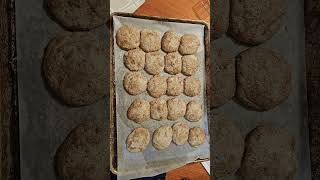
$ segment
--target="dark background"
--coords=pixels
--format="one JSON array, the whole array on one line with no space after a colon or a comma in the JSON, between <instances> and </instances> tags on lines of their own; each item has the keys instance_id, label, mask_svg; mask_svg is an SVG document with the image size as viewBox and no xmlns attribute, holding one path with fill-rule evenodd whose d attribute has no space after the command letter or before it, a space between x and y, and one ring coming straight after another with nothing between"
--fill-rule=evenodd
<instances>
[{"instance_id":1,"label":"dark background","mask_svg":"<svg viewBox=\"0 0 320 180\"><path fill-rule=\"evenodd\" d=\"M17 108L17 78L15 40L15 18L14 1L6 0L1 0L0 3L0 147L1 145L0 152L0 180L9 180L20 179L19 158L19 126ZM310 137L312 172L313 179L320 179L320 63L319 59L320 55L320 2L313 0L306 0L305 6L306 52L306 64L307 70L306 75L307 81L309 118ZM152 179L163 179L164 175ZM116 177L111 176L111 180Z\"/></svg>"}]
</instances>

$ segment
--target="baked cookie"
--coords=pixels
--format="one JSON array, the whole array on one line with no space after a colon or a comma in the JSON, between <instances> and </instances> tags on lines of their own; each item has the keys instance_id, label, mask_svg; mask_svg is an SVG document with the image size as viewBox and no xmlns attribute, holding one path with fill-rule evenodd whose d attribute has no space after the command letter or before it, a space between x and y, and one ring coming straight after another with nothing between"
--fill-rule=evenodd
<instances>
[{"instance_id":1,"label":"baked cookie","mask_svg":"<svg viewBox=\"0 0 320 180\"><path fill-rule=\"evenodd\" d=\"M147 87L147 80L141 72L127 72L124 77L123 83L124 85L125 90L131 95L138 95L146 91Z\"/></svg>"},{"instance_id":2,"label":"baked cookie","mask_svg":"<svg viewBox=\"0 0 320 180\"><path fill-rule=\"evenodd\" d=\"M199 64L198 61L197 57L194 55L184 55L186 56L182 56L182 73L187 76L189 76L193 75L197 72Z\"/></svg>"},{"instance_id":3,"label":"baked cookie","mask_svg":"<svg viewBox=\"0 0 320 180\"><path fill-rule=\"evenodd\" d=\"M150 102L150 110L151 118L155 120L162 120L166 119L168 114L167 103L165 100L157 99L155 99Z\"/></svg>"},{"instance_id":4,"label":"baked cookie","mask_svg":"<svg viewBox=\"0 0 320 180\"><path fill-rule=\"evenodd\" d=\"M107 17L109 14L107 7L107 1L101 0L88 0L84 1L84 0L79 1L69 0L46 0L47 9L49 12L60 25L69 30L74 31L80 31L93 29L106 23L108 19Z\"/></svg>"},{"instance_id":5,"label":"baked cookie","mask_svg":"<svg viewBox=\"0 0 320 180\"><path fill-rule=\"evenodd\" d=\"M188 55L197 53L197 51L200 45L200 42L197 36L192 34L186 34L181 37L181 39L179 48L179 52L183 55Z\"/></svg>"},{"instance_id":6,"label":"baked cookie","mask_svg":"<svg viewBox=\"0 0 320 180\"><path fill-rule=\"evenodd\" d=\"M105 49L103 43L96 38L96 36L90 33L79 32L77 33L66 33L55 38L50 41L45 51L42 67L44 78L48 85L60 100L66 104L73 106L77 106L88 105L94 103L106 95L108 87L107 59L106 58Z\"/></svg>"},{"instance_id":7,"label":"baked cookie","mask_svg":"<svg viewBox=\"0 0 320 180\"><path fill-rule=\"evenodd\" d=\"M165 52L169 53L178 51L178 50L180 43L181 36L175 32L173 31L169 31L165 32L162 38L161 45L162 43L162 50Z\"/></svg>"},{"instance_id":8,"label":"baked cookie","mask_svg":"<svg viewBox=\"0 0 320 180\"><path fill-rule=\"evenodd\" d=\"M240 103L244 105L249 108L260 111L268 110L273 108L280 104L287 99L290 93L291 89L291 68L289 64L285 61L281 55L271 50L258 47L254 47L247 50L241 53L237 57L237 85L236 96Z\"/></svg>"},{"instance_id":9,"label":"baked cookie","mask_svg":"<svg viewBox=\"0 0 320 180\"><path fill-rule=\"evenodd\" d=\"M137 28L133 26L129 25L122 25L118 30L116 34L116 41L119 47L124 50L129 50L138 48L140 44L140 30Z\"/></svg>"},{"instance_id":10,"label":"baked cookie","mask_svg":"<svg viewBox=\"0 0 320 180\"><path fill-rule=\"evenodd\" d=\"M229 31L231 36L238 41L248 44L253 45L257 45L262 43L272 38L273 35L279 30L282 23L282 18L286 11L286 0L263 0L265 1L257 0L231 0L231 9Z\"/></svg>"},{"instance_id":11,"label":"baked cookie","mask_svg":"<svg viewBox=\"0 0 320 180\"><path fill-rule=\"evenodd\" d=\"M153 135L153 146L158 150L163 150L168 148L171 143L172 139L172 130L171 126L167 125L163 125L156 130L155 131Z\"/></svg>"},{"instance_id":12,"label":"baked cookie","mask_svg":"<svg viewBox=\"0 0 320 180\"><path fill-rule=\"evenodd\" d=\"M169 73L167 74L175 75L180 73L182 69L182 62L181 58L177 52L172 52L174 53L169 53L164 57L165 61L165 72Z\"/></svg>"},{"instance_id":13,"label":"baked cookie","mask_svg":"<svg viewBox=\"0 0 320 180\"><path fill-rule=\"evenodd\" d=\"M189 133L189 128L187 124L179 122L175 123L172 127L173 131L173 142L177 145L183 145L187 142Z\"/></svg>"},{"instance_id":14,"label":"baked cookie","mask_svg":"<svg viewBox=\"0 0 320 180\"><path fill-rule=\"evenodd\" d=\"M174 76L168 77L167 80L167 95L170 96L179 96L182 92L183 94L184 85L184 81L183 77L179 76L180 75L176 75Z\"/></svg>"},{"instance_id":15,"label":"baked cookie","mask_svg":"<svg viewBox=\"0 0 320 180\"><path fill-rule=\"evenodd\" d=\"M214 50L213 54L214 60L210 74L208 86L208 92L210 92L210 105L214 108L220 107L226 103L234 97L236 89L235 65L235 62L233 57L226 51L227 50L214 48Z\"/></svg>"},{"instance_id":16,"label":"baked cookie","mask_svg":"<svg viewBox=\"0 0 320 180\"><path fill-rule=\"evenodd\" d=\"M130 50L124 53L124 63L127 68L132 71L138 71L144 69L145 63L145 52L138 48L136 49Z\"/></svg>"},{"instance_id":17,"label":"baked cookie","mask_svg":"<svg viewBox=\"0 0 320 180\"><path fill-rule=\"evenodd\" d=\"M148 130L149 129L143 128L137 128L133 130L127 138L127 147L128 151L133 153L142 152L146 149L150 141L150 134Z\"/></svg>"},{"instance_id":18,"label":"baked cookie","mask_svg":"<svg viewBox=\"0 0 320 180\"><path fill-rule=\"evenodd\" d=\"M145 29L141 31L140 45L141 49L142 49L146 52L150 52L159 51L161 48L161 44L160 33L157 31L146 29Z\"/></svg>"},{"instance_id":19,"label":"baked cookie","mask_svg":"<svg viewBox=\"0 0 320 180\"><path fill-rule=\"evenodd\" d=\"M161 97L161 96L166 94L167 88L167 78L159 75L157 75L153 77L148 81L147 90L150 95L151 96L156 98Z\"/></svg>"},{"instance_id":20,"label":"baked cookie","mask_svg":"<svg viewBox=\"0 0 320 180\"><path fill-rule=\"evenodd\" d=\"M264 126L260 126L256 128L247 136L246 141L245 153L242 159L242 164L240 170L241 175L247 180L266 179L288 180L292 180L297 170L297 161L295 151L295 140L287 131L282 129Z\"/></svg>"},{"instance_id":21,"label":"baked cookie","mask_svg":"<svg viewBox=\"0 0 320 180\"><path fill-rule=\"evenodd\" d=\"M149 53L146 53L146 58L145 71L150 74L152 75L156 75L160 73L164 70L165 63L164 61L164 57L159 53L161 52L153 52Z\"/></svg>"},{"instance_id":22,"label":"baked cookie","mask_svg":"<svg viewBox=\"0 0 320 180\"><path fill-rule=\"evenodd\" d=\"M209 116L211 133L210 134L210 145L215 148L211 152L210 159L211 157L214 163L212 165L214 176L218 179L223 179L227 176L230 176L236 173L236 172L240 167L243 154L244 150L244 139L241 134L240 130L235 124L222 114L214 114L210 113Z\"/></svg>"},{"instance_id":23,"label":"baked cookie","mask_svg":"<svg viewBox=\"0 0 320 180\"><path fill-rule=\"evenodd\" d=\"M201 81L198 79L192 76L190 77L185 78L184 83L184 94L188 96L193 97L200 95L201 89Z\"/></svg>"},{"instance_id":24,"label":"baked cookie","mask_svg":"<svg viewBox=\"0 0 320 180\"><path fill-rule=\"evenodd\" d=\"M215 1L213 4L213 9L214 7L212 22L213 20L213 30L214 28L213 35L214 39L218 39L219 38L227 32L229 25L230 4L230 0L223 0L221 1Z\"/></svg>"},{"instance_id":25,"label":"baked cookie","mask_svg":"<svg viewBox=\"0 0 320 180\"><path fill-rule=\"evenodd\" d=\"M190 101L187 105L187 107L185 117L186 119L192 122L195 122L200 121L203 115L203 108L202 104L198 103L200 102L194 101Z\"/></svg>"},{"instance_id":26,"label":"baked cookie","mask_svg":"<svg viewBox=\"0 0 320 180\"><path fill-rule=\"evenodd\" d=\"M60 146L57 151L55 155L55 169L59 180L60 179L74 179L97 180L104 180L109 177L108 172L104 171L109 168L109 165L107 159L109 159L107 156L109 152L107 152L108 140L107 125L101 124L97 124L91 121L89 121L79 125L69 133L67 137Z\"/></svg>"},{"instance_id":27,"label":"baked cookie","mask_svg":"<svg viewBox=\"0 0 320 180\"><path fill-rule=\"evenodd\" d=\"M190 129L189 134L188 140L189 144L193 147L197 147L201 145L205 142L206 138L205 132L202 128L196 127Z\"/></svg>"},{"instance_id":28,"label":"baked cookie","mask_svg":"<svg viewBox=\"0 0 320 180\"><path fill-rule=\"evenodd\" d=\"M167 101L168 111L168 115L167 119L170 120L174 121L179 119L183 117L185 115L186 111L186 102L178 98L172 98Z\"/></svg>"},{"instance_id":29,"label":"baked cookie","mask_svg":"<svg viewBox=\"0 0 320 180\"><path fill-rule=\"evenodd\" d=\"M150 118L150 106L149 102L139 99L135 99L129 107L127 113L128 119L129 119L135 122L140 124L146 121Z\"/></svg>"}]
</instances>

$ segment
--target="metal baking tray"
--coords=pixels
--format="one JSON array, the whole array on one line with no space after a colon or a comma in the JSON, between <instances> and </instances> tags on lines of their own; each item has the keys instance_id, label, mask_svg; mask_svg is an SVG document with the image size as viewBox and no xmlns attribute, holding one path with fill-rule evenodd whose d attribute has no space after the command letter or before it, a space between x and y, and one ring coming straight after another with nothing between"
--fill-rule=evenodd
<instances>
[{"instance_id":1,"label":"metal baking tray","mask_svg":"<svg viewBox=\"0 0 320 180\"><path fill-rule=\"evenodd\" d=\"M115 67L114 43L114 38L113 33L114 35L113 18L115 16L128 17L159 21L166 22L177 22L182 23L197 24L204 25L204 43L205 51L204 49L205 55L205 72L206 76L210 76L210 32L208 26L204 21L188 20L181 19L167 18L151 16L143 16L126 13L122 13L116 12L111 15L111 20L109 26L111 32L110 41L110 80L111 84L110 89L110 126L111 130L110 137L110 169L113 174L118 174L117 167L117 140L116 111L116 96ZM209 95L207 82L206 84L205 91L206 106L209 107L210 102L209 101L210 98L207 98ZM192 162L198 162L207 161L208 158L204 159L196 159Z\"/></svg>"}]
</instances>

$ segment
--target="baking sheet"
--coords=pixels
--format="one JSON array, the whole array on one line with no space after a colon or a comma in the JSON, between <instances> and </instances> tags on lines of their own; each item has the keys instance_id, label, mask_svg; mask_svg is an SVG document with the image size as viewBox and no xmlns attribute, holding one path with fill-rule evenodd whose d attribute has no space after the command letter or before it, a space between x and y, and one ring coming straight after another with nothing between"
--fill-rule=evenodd
<instances>
[{"instance_id":1,"label":"baking sheet","mask_svg":"<svg viewBox=\"0 0 320 180\"><path fill-rule=\"evenodd\" d=\"M309 138L307 118L306 80L305 77L306 72L305 68L304 39L304 0L291 0L287 2L288 6L287 12L283 19L283 24L279 32L275 34L273 38L260 46L272 49L280 53L288 62L292 67L292 90L290 96L285 102L273 109L265 112L261 112L251 111L232 101L214 111L225 114L231 119L240 127L243 135L244 136L258 125L264 124L268 124L287 129L295 138L296 142L296 153L298 161L298 168L294 180L307 180L311 179L310 155L309 148ZM236 44L230 37L225 37L215 41L211 47L220 48L222 48L228 51L234 56L248 48L248 47ZM240 179L232 176L225 179Z\"/></svg>"},{"instance_id":2,"label":"baking sheet","mask_svg":"<svg viewBox=\"0 0 320 180\"><path fill-rule=\"evenodd\" d=\"M123 59L124 51L117 46L116 41L114 41L114 53L116 104L117 152L117 171L118 175L132 177L151 176L163 173L193 161L199 158L209 158L209 139L208 126L205 96L205 90L206 84L205 80L206 74L205 62L204 29L204 24L188 24L179 22L170 22L119 16L113 16L114 38L118 28L125 24L130 24L142 29L143 28L147 28L159 31L161 33L161 37L167 30L173 30L181 34L190 33L197 35L200 40L200 46L197 55L199 66L197 73L195 75L201 82L201 92L200 96L191 98L184 95L178 97L188 102L191 100L196 100L203 103L204 107L204 115L201 121L197 122L190 122L183 118L178 121L172 121L166 120L160 121L152 120L145 122L140 125L132 121L127 119L127 109L134 100L138 98L150 101L155 98L150 97L147 92L134 96L129 95L123 88L123 78L125 73L130 71L124 66ZM190 127L200 127L205 129L206 135L206 142L198 148L191 147L188 143L182 146L178 146L172 143L167 150L158 151L153 147L151 141L146 150L141 153L130 153L126 147L126 139L133 129L139 127L143 127L148 128L152 136L154 131L162 125L172 125L177 122L186 122ZM152 76L143 71L141 71L149 80ZM160 98L166 100L173 98L172 96L165 96ZM160 74L166 77L173 76L164 72ZM188 77L183 75L179 74L183 77ZM166 54L162 52L164 56Z\"/></svg>"},{"instance_id":3,"label":"baking sheet","mask_svg":"<svg viewBox=\"0 0 320 180\"><path fill-rule=\"evenodd\" d=\"M54 157L57 149L64 140L69 132L80 123L88 120L101 121L108 119L108 106L109 100L103 99L93 105L74 108L65 106L60 103L47 88L41 74L41 67L43 54L49 40L61 33L66 32L60 26L49 17L43 6L43 0L16 0L16 26L18 79L19 116L20 156L21 180L57 180L54 169ZM101 39L105 39L105 44L109 38L106 35L106 26L102 26L94 31Z\"/></svg>"}]
</instances>

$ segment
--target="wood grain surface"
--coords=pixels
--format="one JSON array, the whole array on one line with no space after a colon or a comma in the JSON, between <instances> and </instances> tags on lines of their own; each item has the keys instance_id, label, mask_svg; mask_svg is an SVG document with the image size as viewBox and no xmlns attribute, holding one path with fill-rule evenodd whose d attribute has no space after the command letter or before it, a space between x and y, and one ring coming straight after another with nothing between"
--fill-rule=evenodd
<instances>
[{"instance_id":1,"label":"wood grain surface","mask_svg":"<svg viewBox=\"0 0 320 180\"><path fill-rule=\"evenodd\" d=\"M184 166L173 171L168 172L166 176L166 180L210 180L210 177L203 167L200 163L193 163Z\"/></svg>"},{"instance_id":2,"label":"wood grain surface","mask_svg":"<svg viewBox=\"0 0 320 180\"><path fill-rule=\"evenodd\" d=\"M17 90L16 81L17 83L16 74L16 64L14 60L15 53L15 49L11 49L15 46L14 39L15 41L14 30L14 12L13 1L7 0L1 0L0 3L0 71L0 180L8 180L19 179L20 170L19 167L19 137L18 128L19 130L17 111Z\"/></svg>"},{"instance_id":3,"label":"wood grain surface","mask_svg":"<svg viewBox=\"0 0 320 180\"><path fill-rule=\"evenodd\" d=\"M209 10L210 9L208 9L208 13L204 12L206 10L205 9L202 3L206 3L206 0L153 0L148 0L133 13L139 15L154 16L158 16L170 18L175 18L186 19L197 20L201 19L206 21L208 22L210 21ZM209 8L210 4L208 4L208 8Z\"/></svg>"},{"instance_id":4,"label":"wood grain surface","mask_svg":"<svg viewBox=\"0 0 320 180\"><path fill-rule=\"evenodd\" d=\"M310 140L311 161L312 179L320 179L320 50L319 52L320 46L320 1L309 0L311 1L306 2L305 22L306 36L305 38L306 42L305 46L307 75L306 73L307 81L308 107L309 112L308 113Z\"/></svg>"}]
</instances>

